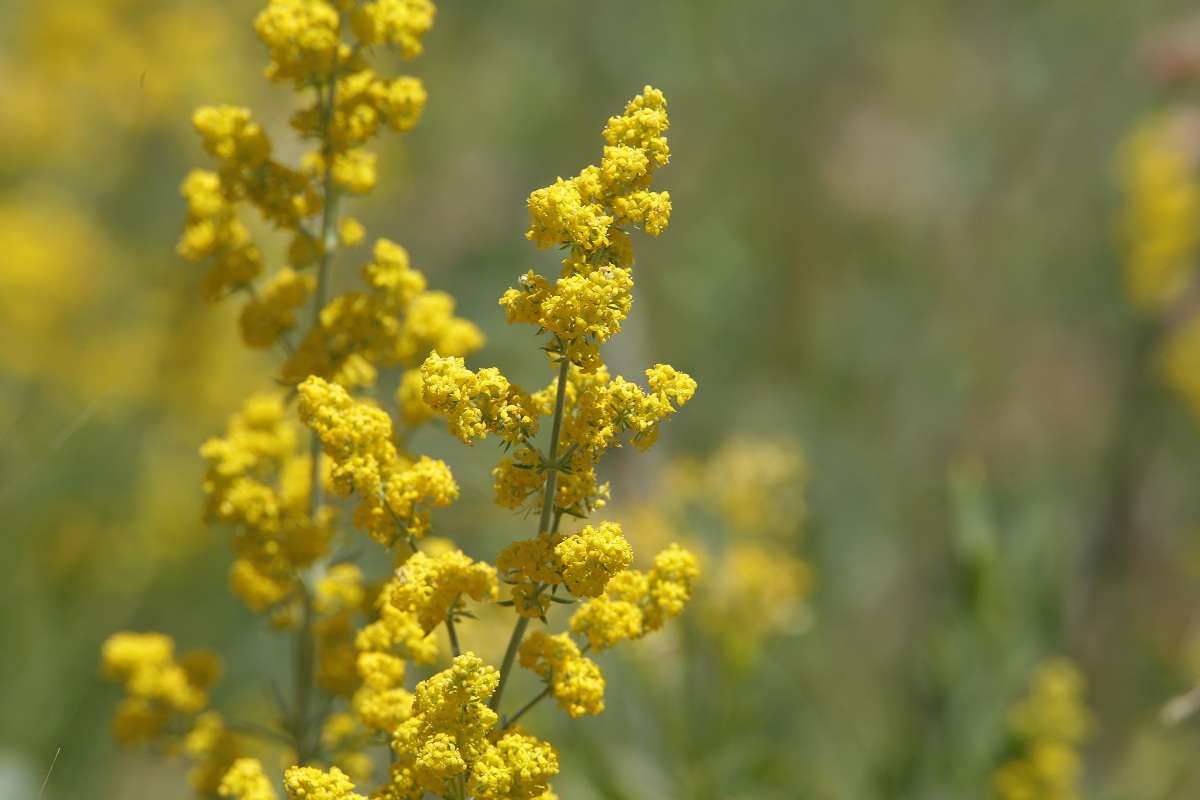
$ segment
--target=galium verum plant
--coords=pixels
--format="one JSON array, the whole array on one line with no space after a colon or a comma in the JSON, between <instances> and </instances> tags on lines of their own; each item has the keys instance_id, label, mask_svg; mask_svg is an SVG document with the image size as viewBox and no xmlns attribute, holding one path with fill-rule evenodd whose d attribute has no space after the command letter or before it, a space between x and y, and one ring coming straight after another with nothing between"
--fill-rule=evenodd
<instances>
[{"instance_id":1,"label":"galium verum plant","mask_svg":"<svg viewBox=\"0 0 1200 800\"><path fill-rule=\"evenodd\" d=\"M290 798L359 798L354 783L371 783L376 798L550 798L557 751L517 724L528 709L549 696L574 718L603 710L604 677L589 655L654 631L683 609L698 571L694 556L674 544L661 551L646 571L632 570L633 552L617 521L586 522L609 498L596 470L603 453L626 439L643 451L655 442L661 423L693 396L695 381L661 363L647 370L648 388L609 374L599 348L619 331L632 303L633 227L658 236L670 218L670 196L649 190L655 170L668 162L666 101L649 86L607 123L601 164L531 194L529 240L564 254L556 280L529 270L500 300L510 323L532 324L540 331L553 375L545 388L528 393L493 368L470 371L463 360L484 344L479 328L455 315L452 297L429 288L400 245L378 238L359 287L330 297L334 256L364 241L364 226L344 213L344 200L372 190L377 157L364 146L385 128L399 133L415 126L426 99L419 79L378 75L369 51L387 49L408 60L418 56L435 12L428 0L271 0L254 23L271 56L266 77L294 89L302 102L289 124L312 148L292 167L277 159L271 139L247 108L201 107L193 121L218 169L192 171L182 184L189 210L178 252L207 266L201 289L210 302L242 297L241 334L247 347L279 349L278 393L254 395L230 420L225 435L206 441L205 521L232 530L231 590L294 640L295 690L272 720L233 721L210 708L209 689L220 672L216 656L203 651L176 658L174 640L160 633L117 633L103 645L103 672L126 687L113 727L122 744L150 743L193 760L192 783L199 794L257 800L279 797L250 733L285 745L283 784ZM537 528L502 550L493 563L476 561L433 531L432 509L453 503L459 490L445 462L405 451L409 431L437 416L466 444L496 435L507 451L494 472L497 504L531 512ZM463 647L469 600L511 607L514 626L503 654L479 654ZM266 260L241 216L250 208L287 239L285 265L265 276ZM389 551L397 568L386 581L369 581L353 555L362 550L351 527ZM514 706L505 688L517 664L537 674L545 689ZM378 404L380 375L399 371L395 419ZM565 631L551 634L549 610L554 603L574 605ZM411 668L446 662L448 666L410 688ZM438 628L445 628L450 653L439 653Z\"/></svg>"}]
</instances>

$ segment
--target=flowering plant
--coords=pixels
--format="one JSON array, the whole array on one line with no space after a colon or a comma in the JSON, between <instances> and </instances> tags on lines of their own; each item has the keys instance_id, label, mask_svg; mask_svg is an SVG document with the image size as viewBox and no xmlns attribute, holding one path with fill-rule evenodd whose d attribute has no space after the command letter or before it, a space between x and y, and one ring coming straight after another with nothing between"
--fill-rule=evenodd
<instances>
[{"instance_id":1,"label":"flowering plant","mask_svg":"<svg viewBox=\"0 0 1200 800\"><path fill-rule=\"evenodd\" d=\"M693 379L662 363L646 370L647 388L609 373L599 348L620 330L633 298L633 227L657 236L669 224L670 195L649 190L655 170L668 162L666 100L649 86L607 123L601 164L531 194L529 240L565 254L557 280L529 271L499 299L509 320L537 327L554 373L547 387L529 393L492 368L470 371L464 360L484 344L479 328L454 314L454 300L429 286L400 244L378 238L356 288L332 297L334 256L365 241L365 227L343 211L345 199L369 193L376 182L376 156L364 146L385 129L404 132L416 125L427 97L420 79L379 75L369 54L383 48L409 61L419 55L436 10L428 0L271 0L254 25L272 58L265 75L305 98L289 124L310 148L293 167L279 158L271 138L247 108L202 107L192 119L218 169L191 171L182 186L189 207L179 254L208 266L200 288L209 302L244 297L239 323L247 347L280 350L279 392L254 396L230 418L225 434L205 442L205 520L233 531L230 588L246 605L295 638L295 692L272 720L239 722L210 708L209 691L220 670L213 653L175 654L174 640L160 633L117 633L103 645L103 671L127 691L113 726L119 740L184 752L196 765L191 778L197 793L254 800L276 797L275 781L245 734L257 733L286 747L284 785L291 798L356 798L355 784L371 783L378 798L546 798L559 767L556 749L517 724L528 708L550 696L573 718L602 711L605 679L591 655L658 629L684 608L698 573L695 557L674 543L664 548L646 571L632 570L633 550L617 521L585 522L609 497L596 472L602 454L626 440L642 451L654 444L662 423L694 395ZM460 489L445 462L408 451L409 432L437 416L466 445L496 435L508 451L494 471L497 505L532 512L538 526L489 562L475 560L435 532L432 510L454 502ZM507 646L494 662L462 646L471 602L511 607L514 619ZM265 277L267 258L242 217L248 207L287 239L285 265ZM352 526L389 552L395 571L374 582L354 558L359 548ZM506 706L508 679L517 665L536 673L546 687L517 708ZM382 370L398 370L394 416L378 402ZM549 632L553 604L575 606L563 633ZM444 667L412 686L413 667ZM442 654L437 630L445 629L450 653Z\"/></svg>"}]
</instances>

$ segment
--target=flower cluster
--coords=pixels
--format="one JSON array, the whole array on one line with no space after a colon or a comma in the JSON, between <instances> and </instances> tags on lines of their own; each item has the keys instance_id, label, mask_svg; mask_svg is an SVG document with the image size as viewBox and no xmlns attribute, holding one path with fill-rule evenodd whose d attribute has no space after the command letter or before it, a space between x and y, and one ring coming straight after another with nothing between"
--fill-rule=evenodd
<instances>
[{"instance_id":1,"label":"flower cluster","mask_svg":"<svg viewBox=\"0 0 1200 800\"><path fill-rule=\"evenodd\" d=\"M608 486L599 482L596 468L604 452L619 445L622 437L627 436L639 450L647 450L657 439L661 423L694 396L696 382L689 376L661 363L646 371L651 389L650 393L619 376L611 380L606 366L598 366L592 374L572 365L566 377L558 458L563 462L553 501L554 506L576 516L585 516L604 505L608 497ZM496 502L506 508L520 509L532 501L541 504L544 470L553 463L522 435L510 457L503 459L495 471ZM554 414L556 406L556 386L532 394L532 420ZM440 369L432 355L425 368L429 373Z\"/></svg>"},{"instance_id":2,"label":"flower cluster","mask_svg":"<svg viewBox=\"0 0 1200 800\"><path fill-rule=\"evenodd\" d=\"M511 289L500 299L510 321L534 324L554 335L555 345L551 351L592 372L601 365L597 346L619 331L631 305L633 255L629 237L622 226L639 225L655 237L668 225L671 206L668 192L649 192L655 168L668 163L669 151L664 133L669 125L663 93L648 86L629 103L623 115L611 118L603 134L608 143L600 167L590 166L568 182L560 178L553 185L534 192L529 199L531 223L526 236L541 248L557 247L567 251L560 279L554 283L531 270L522 277L518 288Z\"/></svg>"},{"instance_id":3,"label":"flower cluster","mask_svg":"<svg viewBox=\"0 0 1200 800\"><path fill-rule=\"evenodd\" d=\"M274 788L274 783L266 775L260 762L252 758L240 758L235 761L223 777L218 788L219 795L237 800L277 800L278 796Z\"/></svg>"},{"instance_id":4,"label":"flower cluster","mask_svg":"<svg viewBox=\"0 0 1200 800\"><path fill-rule=\"evenodd\" d=\"M153 739L165 728L172 714L196 715L206 707L208 702L207 688L217 676L219 669L214 655L206 651L191 654L180 663L174 659L174 642L170 637L155 633L121 633L112 635L105 643L102 650L102 666L105 677L123 683L127 696L117 713L113 728L119 740L125 743Z\"/></svg>"},{"instance_id":5,"label":"flower cluster","mask_svg":"<svg viewBox=\"0 0 1200 800\"><path fill-rule=\"evenodd\" d=\"M495 732L498 716L487 704L499 685L499 674L471 652L455 657L452 667L418 684L412 707L412 716L396 729L392 742L399 759L392 766L387 798L420 798L424 790L441 797L455 796L453 785L465 777L467 792L481 800L502 800L546 797L549 778L559 772L557 754L551 746L518 731Z\"/></svg>"},{"instance_id":6,"label":"flower cluster","mask_svg":"<svg viewBox=\"0 0 1200 800\"><path fill-rule=\"evenodd\" d=\"M414 463L400 454L393 440L393 427L390 417L378 407L366 402L354 400L341 385L313 376L299 386L299 412L302 421L316 433L332 463L331 480L334 488L343 498L356 494L360 501L353 514L354 523L385 547L390 546L399 534L410 542L423 536L430 526L428 509L447 505L458 497L458 487L444 462L423 457Z\"/></svg>"},{"instance_id":7,"label":"flower cluster","mask_svg":"<svg viewBox=\"0 0 1200 800\"><path fill-rule=\"evenodd\" d=\"M496 571L490 564L475 562L457 549L434 558L418 552L405 561L388 587L387 601L399 610L416 615L423 630L427 633L440 623L454 616L459 609L461 596L466 595L477 601L490 602L495 600L498 594Z\"/></svg>"},{"instance_id":8,"label":"flower cluster","mask_svg":"<svg viewBox=\"0 0 1200 800\"><path fill-rule=\"evenodd\" d=\"M279 698L273 729L287 746L284 785L291 800L363 800L352 782L372 782L372 798L418 800L426 795L483 800L552 800L549 781L559 770L556 750L499 711L507 679L519 664L541 676L548 688L521 709L551 694L573 718L603 710L605 682L599 666L584 654L654 631L683 609L699 571L694 556L675 545L661 551L649 572L629 571L634 552L618 523L605 521L560 531L563 516L584 518L608 498L596 472L602 454L626 439L643 451L657 440L661 423L692 398L696 381L664 364L646 370L647 388L608 374L598 347L618 332L631 304L634 225L658 236L670 217L670 196L650 190L653 172L668 161L666 100L649 87L607 124L602 162L529 197L529 240L566 251L561 278L554 284L532 272L502 298L510 322L526 321L548 333L558 378L532 395L492 368L469 370L463 359L483 345L480 329L455 315L452 297L430 289L402 246L378 238L357 287L331 297L333 255L366 240L362 224L342 214L341 200L372 190L377 160L364 146L383 130L410 130L426 102L419 79L377 75L370 48L385 47L409 60L419 54L435 12L428 0L270 0L254 25L272 57L265 76L305 97L289 124L311 147L293 167L279 159L276 145L248 108L201 107L192 120L217 168L190 172L182 186L189 208L178 252L209 267L200 288L210 302L242 292L241 337L248 348L281 348L280 396L255 395L230 419L225 434L205 442L205 520L234 531L233 591L295 637L296 694ZM176 717L188 725L181 747L200 765L192 782L205 794L251 800L279 798L260 760L242 758L219 715L205 710L213 670L174 661L170 639L119 633L105 649L105 674L125 683L129 697L117 720L125 742L161 740ZM441 414L452 436L470 444L494 434L513 452L495 470L497 502L510 510L535 505L540 520L534 537L508 546L491 565L430 534L432 510L454 502L460 490L445 462L405 451L411 430ZM508 584L516 620L498 670L459 645L459 626L474 617L466 602L497 603L500 580ZM347 502L353 526L387 549L395 572L384 581L361 567L327 492ZM285 240L285 264L268 276L267 259L242 215L248 207ZM524 635L530 619L585 598L565 633ZM382 377L396 377L397 420L364 393ZM409 689L409 665L431 665L448 639L452 665ZM376 772L369 747L387 741L395 753L383 776Z\"/></svg>"},{"instance_id":9,"label":"flower cluster","mask_svg":"<svg viewBox=\"0 0 1200 800\"><path fill-rule=\"evenodd\" d=\"M718 564L695 598L696 612L690 619L718 644L721 656L736 667L751 667L772 637L801 631L807 618L806 601L816 585L812 566L799 554L806 511L803 495L807 468L799 448L790 440L733 437L705 460L681 459L670 465L652 503L641 503L628 512L642 539L662 548L673 541L685 542L704 566ZM715 523L723 535L715 541L699 538L693 531Z\"/></svg>"},{"instance_id":10,"label":"flower cluster","mask_svg":"<svg viewBox=\"0 0 1200 800\"><path fill-rule=\"evenodd\" d=\"M1173 125L1170 116L1149 118L1134 132L1126 146L1124 168L1127 202L1123 231L1129 247L1125 274L1127 290L1133 305L1144 313L1161 313L1177 300L1194 278L1197 256L1200 252L1200 231L1195 223L1200 217L1200 181L1195 173L1196 157L1189 154L1179 125Z\"/></svg>"},{"instance_id":11,"label":"flower cluster","mask_svg":"<svg viewBox=\"0 0 1200 800\"><path fill-rule=\"evenodd\" d=\"M533 399L519 387L512 384L494 367L473 372L465 368L463 359L454 357L440 357L435 349L421 366L422 398L430 409L446 417L448 432L469 445L491 433L511 444L536 436L538 429Z\"/></svg>"},{"instance_id":12,"label":"flower cluster","mask_svg":"<svg viewBox=\"0 0 1200 800\"><path fill-rule=\"evenodd\" d=\"M599 597L612 578L622 572L633 562L633 551L617 523L603 522L598 527L588 526L570 537L561 534L518 541L503 550L497 559L497 565L506 583L512 584L511 599L519 614L532 617L543 617L552 599L543 592L545 588L563 585L575 597Z\"/></svg>"},{"instance_id":13,"label":"flower cluster","mask_svg":"<svg viewBox=\"0 0 1200 800\"><path fill-rule=\"evenodd\" d=\"M114 736L124 745L154 742L166 739L170 747L182 750L195 765L189 776L193 787L202 794L213 794L222 776L240 752L238 740L226 727L220 714L208 710L208 688L217 678L220 668L216 655L208 651L192 651L176 662L174 655L174 641L163 633L125 633L112 634L102 647L102 670L106 678L122 683L126 692L113 721Z\"/></svg>"},{"instance_id":14,"label":"flower cluster","mask_svg":"<svg viewBox=\"0 0 1200 800\"><path fill-rule=\"evenodd\" d=\"M224 437L209 439L200 450L209 465L204 480L206 523L225 525L234 530L233 546L237 557L231 569L230 582L232 590L257 612L268 611L291 597L296 590L296 572L327 553L332 531L332 512L325 507L313 518L310 506L312 467L310 455L298 451L297 433L280 398L259 394L247 401L242 410L231 417Z\"/></svg>"},{"instance_id":15,"label":"flower cluster","mask_svg":"<svg viewBox=\"0 0 1200 800\"><path fill-rule=\"evenodd\" d=\"M342 771L335 766L327 772L311 767L292 767L285 772L285 786L291 800L368 800L364 796L351 791L355 786Z\"/></svg>"},{"instance_id":16,"label":"flower cluster","mask_svg":"<svg viewBox=\"0 0 1200 800\"><path fill-rule=\"evenodd\" d=\"M349 291L334 299L321 310L315 323L284 364L281 379L291 385L311 375L326 377L348 388L375 383L377 365L387 366L400 365L410 370L433 348L455 354L472 353L482 345L483 336L475 325L454 315L455 302L445 292L427 291L424 275L410 268L407 252L395 243L382 239L375 244L374 260L363 267L361 276L369 291Z\"/></svg>"},{"instance_id":17,"label":"flower cluster","mask_svg":"<svg viewBox=\"0 0 1200 800\"><path fill-rule=\"evenodd\" d=\"M1075 800L1081 796L1078 785L1080 766L1077 748L1091 727L1091 717L1083 703L1084 679L1077 667L1067 659L1053 659L1040 665L1034 675L1028 694L1012 711L1011 722L1013 734L1020 743L1023 755L1004 764L994 776L994 787L1002 800L1033 798L1049 800Z\"/></svg>"},{"instance_id":18,"label":"flower cluster","mask_svg":"<svg viewBox=\"0 0 1200 800\"><path fill-rule=\"evenodd\" d=\"M1196 137L1195 112L1182 110L1149 117L1134 130L1125 146L1123 161L1126 203L1122 229L1127 246L1125 277L1128 296L1133 307L1164 330L1158 345L1159 364L1165 382L1182 398L1195 418L1200 419L1200 319L1195 297L1200 256L1200 141Z\"/></svg>"},{"instance_id":19,"label":"flower cluster","mask_svg":"<svg viewBox=\"0 0 1200 800\"><path fill-rule=\"evenodd\" d=\"M418 122L427 97L420 79L408 76L382 78L367 61L365 47L385 46L410 60L421 53L421 39L432 23L435 8L426 0L334 4L317 0L271 0L254 26L273 58L265 73L272 81L291 84L299 91L312 90L310 101L291 117L291 127L302 138L317 142L295 168L275 159L273 141L247 108L228 106L202 107L192 119L208 153L219 162L216 170L192 170L181 187L188 204L187 222L177 250L189 260L210 263L201 288L207 300L217 301L237 290L248 296L239 321L245 344L264 349L282 341L290 353L279 377L291 386L315 374L352 386L374 383L376 365L414 366L432 347L461 356L482 346L482 335L474 325L453 315L454 301L443 292L427 291L424 276L411 268L405 249L383 238L375 242L374 260L361 270L368 291L353 290L327 301L323 296L328 264L337 246L358 246L366 232L354 217L337 218L340 197L368 193L376 181L376 157L362 147L382 131L405 132ZM266 223L289 238L286 266L262 282L265 256L239 215L242 205L255 209ZM297 325L296 312L315 301L315 322L297 343L287 338Z\"/></svg>"},{"instance_id":20,"label":"flower cluster","mask_svg":"<svg viewBox=\"0 0 1200 800\"><path fill-rule=\"evenodd\" d=\"M610 648L623 640L640 638L662 627L666 620L678 615L691 597L693 581L700 575L695 556L675 544L655 556L652 569L647 572L628 570L615 577L609 582L603 595L583 603L570 619L570 629L574 634L586 637L592 650L598 651Z\"/></svg>"},{"instance_id":21,"label":"flower cluster","mask_svg":"<svg viewBox=\"0 0 1200 800\"><path fill-rule=\"evenodd\" d=\"M598 665L583 655L580 649L568 634L552 635L539 631L531 635L521 644L519 655L521 666L533 671L545 680L558 703L573 719L600 713L605 708L603 699L605 680Z\"/></svg>"},{"instance_id":22,"label":"flower cluster","mask_svg":"<svg viewBox=\"0 0 1200 800\"><path fill-rule=\"evenodd\" d=\"M526 236L541 248L557 247L566 252L560 279L553 283L531 270L500 299L510 321L533 324L551 340L543 347L557 366L557 377L545 389L529 394L491 367L472 371L455 355L433 352L422 365L422 396L429 407L446 418L448 432L470 445L490 434L500 438L511 452L494 470L496 503L510 509L532 508L540 514L535 536L508 545L495 560L499 578L511 586L508 600L518 617L488 709L497 708L513 661L538 674L548 685L542 696L552 695L573 718L602 711L605 683L600 668L571 637L584 637L587 649L599 651L657 629L683 609L699 571L695 557L675 544L660 552L650 572L629 571L634 554L619 525L608 520L571 534L559 527L564 516L585 518L608 500L608 485L600 483L596 468L604 452L627 439L642 451L654 444L664 421L693 397L697 383L689 376L661 363L646 371L648 389L609 373L598 347L619 332L632 302L633 251L628 228L639 224L654 236L665 228L671 207L668 194L648 191L655 168L668 162L666 100L649 86L604 131L608 143L600 167L588 167L576 178L534 192L529 198L530 224ZM525 638L530 618L546 619L553 602L576 602L558 593L560 588L576 598L588 598L569 621L569 632L555 635L540 631ZM438 781L463 772L468 761L440 741ZM466 785L474 796L487 796L476 773ZM548 429L549 439L540 447L533 439Z\"/></svg>"}]
</instances>

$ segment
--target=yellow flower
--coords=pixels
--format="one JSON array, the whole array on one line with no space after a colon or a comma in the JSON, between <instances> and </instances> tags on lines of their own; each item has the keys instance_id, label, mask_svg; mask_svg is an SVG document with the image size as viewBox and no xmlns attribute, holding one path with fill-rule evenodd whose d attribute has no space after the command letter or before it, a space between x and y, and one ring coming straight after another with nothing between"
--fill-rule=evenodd
<instances>
[{"instance_id":1,"label":"yellow flower","mask_svg":"<svg viewBox=\"0 0 1200 800\"><path fill-rule=\"evenodd\" d=\"M111 635L102 646L102 667L105 678L122 682L128 695L160 703L170 710L186 714L193 714L203 709L207 702L206 686L198 683L174 658L174 641L168 636L157 633L143 634L124 632Z\"/></svg>"},{"instance_id":2,"label":"yellow flower","mask_svg":"<svg viewBox=\"0 0 1200 800\"><path fill-rule=\"evenodd\" d=\"M481 800L529 800L551 796L548 779L559 773L557 752L548 744L517 729L503 734L494 744L489 744L488 748L473 765L467 787L472 796Z\"/></svg>"},{"instance_id":3,"label":"yellow flower","mask_svg":"<svg viewBox=\"0 0 1200 800\"><path fill-rule=\"evenodd\" d=\"M403 612L415 613L424 631L429 632L457 610L461 603L461 596L466 595L477 601L491 602L496 599L498 589L495 569L489 564L473 561L457 549L432 558L420 552L415 553L398 569L396 575L384 590L388 602Z\"/></svg>"},{"instance_id":4,"label":"yellow flower","mask_svg":"<svg viewBox=\"0 0 1200 800\"><path fill-rule=\"evenodd\" d=\"M273 782L267 777L260 762L252 758L240 758L235 761L222 778L217 793L222 797L230 797L236 800L277 800L278 796L274 788Z\"/></svg>"},{"instance_id":5,"label":"yellow flower","mask_svg":"<svg viewBox=\"0 0 1200 800\"><path fill-rule=\"evenodd\" d=\"M421 39L432 25L436 9L429 0L373 0L356 6L350 17L350 26L364 46L383 44L396 49L403 58L410 61L422 53Z\"/></svg>"},{"instance_id":6,"label":"yellow flower","mask_svg":"<svg viewBox=\"0 0 1200 800\"><path fill-rule=\"evenodd\" d=\"M1067 659L1057 658L1044 663L1036 670L1028 695L1013 711L1012 722L1017 734L1030 740L1043 738L1074 742L1081 741L1091 725L1091 715L1083 704L1084 677L1077 667Z\"/></svg>"},{"instance_id":7,"label":"yellow flower","mask_svg":"<svg viewBox=\"0 0 1200 800\"><path fill-rule=\"evenodd\" d=\"M632 549L621 533L621 526L615 523L604 522L597 528L588 525L579 533L564 539L555 547L555 551L562 564L562 578L570 592L578 597L596 597L602 594L610 578L626 569L633 560Z\"/></svg>"},{"instance_id":8,"label":"yellow flower","mask_svg":"<svg viewBox=\"0 0 1200 800\"><path fill-rule=\"evenodd\" d=\"M439 356L436 350L422 364L423 398L430 408L445 415L449 432L468 444L493 432L509 443L517 443L536 435L538 427L532 400L520 387L509 383L495 368L487 368L475 373L465 368L463 358Z\"/></svg>"},{"instance_id":9,"label":"yellow flower","mask_svg":"<svg viewBox=\"0 0 1200 800\"><path fill-rule=\"evenodd\" d=\"M412 780L426 790L440 796L447 796L449 782L467 771L489 748L487 735L499 717L486 704L499 682L499 674L472 653L464 653L454 659L451 667L418 684L412 705L413 715L395 731L392 744L402 763L411 770Z\"/></svg>"},{"instance_id":10,"label":"yellow flower","mask_svg":"<svg viewBox=\"0 0 1200 800\"><path fill-rule=\"evenodd\" d=\"M205 106L198 109L193 116L193 124L203 138L206 151L220 161L250 168L261 166L271 155L271 144L265 132L259 124L250 121L251 111L245 108L230 106Z\"/></svg>"},{"instance_id":11,"label":"yellow flower","mask_svg":"<svg viewBox=\"0 0 1200 800\"><path fill-rule=\"evenodd\" d=\"M285 772L285 786L291 800L367 800L364 796L351 791L355 786L338 767L334 766L327 773L313 767L292 767Z\"/></svg>"},{"instance_id":12,"label":"yellow flower","mask_svg":"<svg viewBox=\"0 0 1200 800\"><path fill-rule=\"evenodd\" d=\"M268 48L272 62L265 72L271 81L293 82L297 89L327 77L336 63L343 60L339 14L332 5L322 0L270 0L266 9L259 14L255 21L255 27L260 39Z\"/></svg>"},{"instance_id":13,"label":"yellow flower","mask_svg":"<svg viewBox=\"0 0 1200 800\"><path fill-rule=\"evenodd\" d=\"M551 635L538 630L526 638L521 644L519 651L519 663L524 667L533 671L546 680L560 707L567 711L573 719L600 713L604 708L603 698L605 683L601 670L597 664L584 656L568 634Z\"/></svg>"},{"instance_id":14,"label":"yellow flower","mask_svg":"<svg viewBox=\"0 0 1200 800\"><path fill-rule=\"evenodd\" d=\"M295 311L304 304L315 287L315 278L311 275L301 275L286 267L280 270L260 287L251 301L244 306L239 319L243 342L250 348L266 348L271 346L285 333L295 325Z\"/></svg>"},{"instance_id":15,"label":"yellow flower","mask_svg":"<svg viewBox=\"0 0 1200 800\"><path fill-rule=\"evenodd\" d=\"M1127 197L1123 231L1129 249L1125 271L1126 287L1132 303L1138 310L1149 313L1162 313L1176 300L1195 276L1197 256L1200 252L1200 182L1195 171L1195 165L1175 141L1178 132L1172 127L1170 117L1149 118L1137 128L1126 145L1123 161Z\"/></svg>"},{"instance_id":16,"label":"yellow flower","mask_svg":"<svg viewBox=\"0 0 1200 800\"><path fill-rule=\"evenodd\" d=\"M572 632L587 637L593 651L606 649L625 639L636 639L662 627L666 620L679 614L691 597L692 582L700 575L695 555L673 544L655 557L653 569L646 573L635 570L626 570L612 577L607 584L604 594L582 604L569 621Z\"/></svg>"},{"instance_id":17,"label":"yellow flower","mask_svg":"<svg viewBox=\"0 0 1200 800\"><path fill-rule=\"evenodd\" d=\"M993 776L993 785L1001 800L1078 800L1082 796L1079 789L1080 760L1076 748L1091 727L1091 718L1082 700L1084 680L1077 667L1067 659L1057 658L1042 663L1036 670L1027 694L1012 711L1011 720L1012 729L1022 747L1022 755L1002 765Z\"/></svg>"}]
</instances>

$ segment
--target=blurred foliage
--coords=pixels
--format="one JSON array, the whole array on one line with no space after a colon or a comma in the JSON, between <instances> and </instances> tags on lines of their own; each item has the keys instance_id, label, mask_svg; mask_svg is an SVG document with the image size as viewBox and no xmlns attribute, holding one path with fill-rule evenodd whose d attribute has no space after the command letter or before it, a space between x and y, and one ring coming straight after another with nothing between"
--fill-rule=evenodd
<instances>
[{"instance_id":1,"label":"blurred foliage","mask_svg":"<svg viewBox=\"0 0 1200 800\"><path fill-rule=\"evenodd\" d=\"M516 1L443 5L417 72L431 94L424 121L404 142L384 145L377 197L355 210L372 231L403 243L434 285L453 291L462 314L486 328L489 359L523 380L526 332L504 327L494 298L529 267L524 197L589 158L599 139L595 121L649 82L671 98L671 233L639 249L639 296L620 344L606 355L616 373L656 358L681 366L701 383L696 401L666 432L660 456L611 464L615 498L654 507L668 449L703 459L739 431L803 442L808 468L806 534L786 545L811 563L815 590L790 635L776 634L740 662L729 661L697 618L627 662L610 659L609 711L571 726L558 793L567 798L957 798L983 795L1007 756L1007 717L1046 656L1069 654L1086 676L1095 729L1083 747L1085 795L1100 798L1193 798L1200 792L1200 720L1163 725L1157 710L1200 678L1199 437L1185 410L1157 386L1146 323L1136 321L1122 292L1117 152L1144 116L1196 93L1187 65L1199 52L1183 2L786 2L771 0L583 4ZM184 211L177 185L201 151L187 120L199 103L247 103L281 132L289 112L266 86L250 0L0 3L0 351L0 565L0 797L34 797L57 748L63 748L43 798L180 796L181 768L116 750L107 729L117 693L97 677L98 644L117 628L171 630L184 649L209 645L229 655L228 671L267 675L281 645L224 591L228 544L201 531L198 446L268 373L233 343L232 312L198 302L199 274L171 253ZM488 453L465 453L431 437L427 449L464 468L464 499L444 519L469 519L488 503ZM675 520L718 543L716 524ZM266 685L226 704L264 705ZM530 725L558 725L560 717L539 708ZM718 556L706 566L714 586L726 564Z\"/></svg>"}]
</instances>

